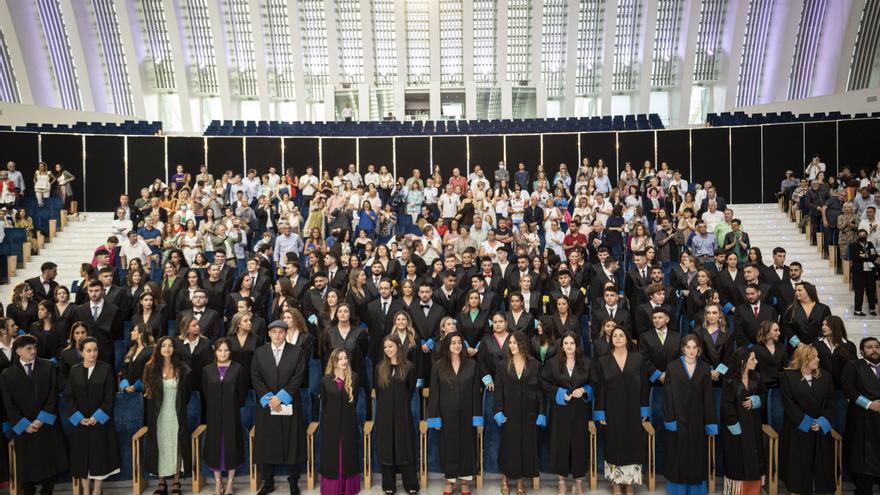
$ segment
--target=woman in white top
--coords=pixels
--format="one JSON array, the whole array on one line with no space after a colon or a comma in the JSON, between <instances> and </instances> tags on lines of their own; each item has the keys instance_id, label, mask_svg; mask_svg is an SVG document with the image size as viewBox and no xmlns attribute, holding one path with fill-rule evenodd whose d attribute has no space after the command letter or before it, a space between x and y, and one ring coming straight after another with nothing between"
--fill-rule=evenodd
<instances>
[{"instance_id":1,"label":"woman in white top","mask_svg":"<svg viewBox=\"0 0 880 495\"><path fill-rule=\"evenodd\" d=\"M203 242L201 237L196 230L195 223L192 219L186 222L186 229L180 238L180 245L184 254L184 256L188 264L193 264L196 254L203 251Z\"/></svg>"},{"instance_id":2,"label":"woman in white top","mask_svg":"<svg viewBox=\"0 0 880 495\"><path fill-rule=\"evenodd\" d=\"M116 216L111 225L111 234L115 236L121 241L133 227L131 220L125 219L125 210L119 207L116 211Z\"/></svg>"},{"instance_id":3,"label":"woman in white top","mask_svg":"<svg viewBox=\"0 0 880 495\"><path fill-rule=\"evenodd\" d=\"M38 203L38 206L42 206L45 198L49 197L52 184L54 181L54 177L49 172L45 162L39 162L38 169L34 177L34 188Z\"/></svg>"},{"instance_id":4,"label":"woman in white top","mask_svg":"<svg viewBox=\"0 0 880 495\"><path fill-rule=\"evenodd\" d=\"M498 263L497 251L503 246L503 243L499 242L495 239L495 233L492 229L487 232L487 239L480 246L480 257L490 257L493 263Z\"/></svg>"},{"instance_id":5,"label":"woman in white top","mask_svg":"<svg viewBox=\"0 0 880 495\"><path fill-rule=\"evenodd\" d=\"M559 256L561 261L566 261L565 253L563 248L564 234L560 228L558 220L552 220L550 224L550 229L546 232L545 237L546 247L551 250Z\"/></svg>"}]
</instances>

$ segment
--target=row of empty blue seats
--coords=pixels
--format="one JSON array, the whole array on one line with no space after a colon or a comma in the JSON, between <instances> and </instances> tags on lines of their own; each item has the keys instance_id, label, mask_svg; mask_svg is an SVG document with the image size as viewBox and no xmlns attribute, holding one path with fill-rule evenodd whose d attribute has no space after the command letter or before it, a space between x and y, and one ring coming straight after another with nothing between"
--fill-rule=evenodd
<instances>
[{"instance_id":1,"label":"row of empty blue seats","mask_svg":"<svg viewBox=\"0 0 880 495\"><path fill-rule=\"evenodd\" d=\"M807 113L795 114L789 111L777 113L775 112L747 114L743 111L733 112L723 112L719 114L711 113L707 114L707 123L711 126L726 126L772 124L777 123L830 121L841 120L880 117L880 112L869 113L845 114L838 111L827 113L823 112L811 114Z\"/></svg>"},{"instance_id":2,"label":"row of empty blue seats","mask_svg":"<svg viewBox=\"0 0 880 495\"><path fill-rule=\"evenodd\" d=\"M162 123L157 121L139 121L127 120L122 123L78 122L72 125L64 124L46 124L28 123L23 126L19 126L15 128L16 131L39 132L74 133L91 134L115 134L138 135L154 135L158 133L162 130ZM10 129L4 129L0 128L0 130L12 130Z\"/></svg>"},{"instance_id":3,"label":"row of empty blue seats","mask_svg":"<svg viewBox=\"0 0 880 495\"><path fill-rule=\"evenodd\" d=\"M424 135L504 134L566 132L664 129L663 123L657 114L639 115L546 119L463 120L419 121L318 122L216 121L212 121L203 134L209 136L271 136L282 135L305 136L379 136Z\"/></svg>"}]
</instances>

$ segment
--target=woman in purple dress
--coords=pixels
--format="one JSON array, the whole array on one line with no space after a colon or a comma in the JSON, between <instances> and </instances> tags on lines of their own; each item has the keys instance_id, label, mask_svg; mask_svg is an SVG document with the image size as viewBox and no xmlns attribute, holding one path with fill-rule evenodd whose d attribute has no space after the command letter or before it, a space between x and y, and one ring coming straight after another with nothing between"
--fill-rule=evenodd
<instances>
[{"instance_id":1,"label":"woman in purple dress","mask_svg":"<svg viewBox=\"0 0 880 495\"><path fill-rule=\"evenodd\" d=\"M360 492L360 479L361 463L358 457L358 442L360 435L356 414L356 408L358 396L357 374L351 371L345 350L337 348L330 353L319 393L322 407L320 424L322 439L322 446L320 455L321 495L352 495Z\"/></svg>"}]
</instances>

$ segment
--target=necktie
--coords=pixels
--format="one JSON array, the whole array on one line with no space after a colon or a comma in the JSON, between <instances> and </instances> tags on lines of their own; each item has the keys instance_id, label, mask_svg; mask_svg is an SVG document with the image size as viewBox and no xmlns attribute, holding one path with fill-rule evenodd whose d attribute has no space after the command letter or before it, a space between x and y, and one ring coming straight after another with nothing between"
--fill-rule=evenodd
<instances>
[{"instance_id":1,"label":"necktie","mask_svg":"<svg viewBox=\"0 0 880 495\"><path fill-rule=\"evenodd\" d=\"M25 365L26 373L28 377L31 377L32 373L33 365L33 363L26 363Z\"/></svg>"},{"instance_id":2,"label":"necktie","mask_svg":"<svg viewBox=\"0 0 880 495\"><path fill-rule=\"evenodd\" d=\"M641 276L644 280L645 279L647 278L646 273L646 269L643 268L641 271Z\"/></svg>"},{"instance_id":3,"label":"necktie","mask_svg":"<svg viewBox=\"0 0 880 495\"><path fill-rule=\"evenodd\" d=\"M388 304L388 303L383 301L382 305L383 313L383 314L387 316Z\"/></svg>"},{"instance_id":4,"label":"necktie","mask_svg":"<svg viewBox=\"0 0 880 495\"><path fill-rule=\"evenodd\" d=\"M615 309L616 308L609 308L609 318L613 320L614 319Z\"/></svg>"},{"instance_id":5,"label":"necktie","mask_svg":"<svg viewBox=\"0 0 880 495\"><path fill-rule=\"evenodd\" d=\"M282 351L283 350L279 348L277 349L273 349L276 364L277 366L280 362Z\"/></svg>"},{"instance_id":6,"label":"necktie","mask_svg":"<svg viewBox=\"0 0 880 495\"><path fill-rule=\"evenodd\" d=\"M658 331L658 336L662 345L666 344L665 343L666 332L664 331Z\"/></svg>"},{"instance_id":7,"label":"necktie","mask_svg":"<svg viewBox=\"0 0 880 495\"><path fill-rule=\"evenodd\" d=\"M205 311L194 311L194 316L198 321L201 318L204 312Z\"/></svg>"},{"instance_id":8,"label":"necktie","mask_svg":"<svg viewBox=\"0 0 880 495\"><path fill-rule=\"evenodd\" d=\"M426 304L421 304L421 308L426 311L430 309L430 305Z\"/></svg>"},{"instance_id":9,"label":"necktie","mask_svg":"<svg viewBox=\"0 0 880 495\"><path fill-rule=\"evenodd\" d=\"M753 305L753 310L755 318L757 319L759 314L759 308L756 304L754 307Z\"/></svg>"},{"instance_id":10,"label":"necktie","mask_svg":"<svg viewBox=\"0 0 880 495\"><path fill-rule=\"evenodd\" d=\"M880 379L880 365L871 365L878 379Z\"/></svg>"},{"instance_id":11,"label":"necktie","mask_svg":"<svg viewBox=\"0 0 880 495\"><path fill-rule=\"evenodd\" d=\"M94 320L97 320L98 318L98 306L96 305L92 307L92 315Z\"/></svg>"}]
</instances>

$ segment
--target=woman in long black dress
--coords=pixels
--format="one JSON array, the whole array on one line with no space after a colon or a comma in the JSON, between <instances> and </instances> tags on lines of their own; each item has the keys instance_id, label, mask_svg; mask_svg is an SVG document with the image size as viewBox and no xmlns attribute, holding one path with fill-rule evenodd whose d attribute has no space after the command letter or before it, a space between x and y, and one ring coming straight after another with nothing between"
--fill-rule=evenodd
<instances>
[{"instance_id":1,"label":"woman in long black dress","mask_svg":"<svg viewBox=\"0 0 880 495\"><path fill-rule=\"evenodd\" d=\"M44 359L54 360L63 345L66 335L60 332L55 325L53 307L53 303L47 299L37 304L37 319L33 322L29 328L29 333L37 338L38 344L38 357Z\"/></svg>"},{"instance_id":2,"label":"woman in long black dress","mask_svg":"<svg viewBox=\"0 0 880 495\"><path fill-rule=\"evenodd\" d=\"M508 480L515 480L517 493L522 494L525 490L524 480L539 476L538 441L538 426L546 426L546 417L544 413L544 395L540 386L540 364L530 355L528 337L523 332L515 332L508 342L507 358L496 370L494 396L493 418L501 428L501 438L498 456L499 468L502 474L501 491L504 495L508 494Z\"/></svg>"},{"instance_id":3,"label":"woman in long black dress","mask_svg":"<svg viewBox=\"0 0 880 495\"><path fill-rule=\"evenodd\" d=\"M561 340L561 351L543 367L541 375L543 388L548 397L552 397L549 410L549 459L547 471L559 475L559 493L566 492L566 478L571 475L574 480L573 494L579 495L583 493L583 479L587 474L590 460L588 447L589 439L588 421L591 416L591 405L594 393L592 386L593 373L590 360L584 357L579 336L573 333L566 333Z\"/></svg>"},{"instance_id":4,"label":"woman in long black dress","mask_svg":"<svg viewBox=\"0 0 880 495\"><path fill-rule=\"evenodd\" d=\"M252 332L252 313L245 311L241 311L232 316L228 338L231 355L231 359L242 366L247 371L241 378L243 388L248 391L251 387L250 371L255 349L261 345L260 339Z\"/></svg>"},{"instance_id":5,"label":"woman in long black dress","mask_svg":"<svg viewBox=\"0 0 880 495\"><path fill-rule=\"evenodd\" d=\"M81 479L81 493L98 495L102 493L102 486L104 480L120 471L120 456L113 414L116 380L112 369L109 364L98 360L98 342L92 337L87 337L80 342L83 362L72 367L69 380L70 406L73 412L69 419L73 426L71 445L76 446L71 451L70 471L73 477ZM93 483L91 492L89 482Z\"/></svg>"},{"instance_id":6,"label":"woman in long black dress","mask_svg":"<svg viewBox=\"0 0 880 495\"><path fill-rule=\"evenodd\" d=\"M369 349L369 337L365 329L359 326L357 322L353 320L354 312L350 304L342 302L336 310L336 324L323 330L320 337L324 369L328 364L328 359L334 349L342 349L346 350L347 364L358 377L357 384L364 390L366 398L370 396L366 367L367 354ZM372 416L371 408L367 407L367 414L368 418Z\"/></svg>"},{"instance_id":7,"label":"woman in long black dress","mask_svg":"<svg viewBox=\"0 0 880 495\"><path fill-rule=\"evenodd\" d=\"M833 380L829 373L820 370L818 352L812 345L801 345L795 351L787 369L780 375L784 410L784 423L780 441L780 474L789 492L805 495L832 493L835 489L834 466L834 447L830 433L834 410L833 397Z\"/></svg>"},{"instance_id":8,"label":"woman in long black dress","mask_svg":"<svg viewBox=\"0 0 880 495\"><path fill-rule=\"evenodd\" d=\"M156 295L150 291L145 291L140 294L137 305L135 304L131 320L131 326L145 325L148 329L153 339L157 339L161 336L167 334L167 319L164 306L160 306Z\"/></svg>"},{"instance_id":9,"label":"woman in long black dress","mask_svg":"<svg viewBox=\"0 0 880 495\"><path fill-rule=\"evenodd\" d=\"M855 344L847 339L847 334L844 322L840 317L831 315L825 318L821 326L822 336L816 344L820 359L820 367L824 370L831 372L835 389L840 391L841 385L840 379L844 367L847 362L858 358Z\"/></svg>"},{"instance_id":10,"label":"woman in long black dress","mask_svg":"<svg viewBox=\"0 0 880 495\"><path fill-rule=\"evenodd\" d=\"M612 351L606 356L599 358L596 368L597 385L595 395L593 418L601 424L604 435L605 455L604 475L611 481L614 495L620 495L624 486L628 495L634 494L633 485L642 484L642 465L645 460L646 434L641 422L650 416L649 402L650 384L648 377L648 365L640 353L629 350L630 338L620 326L611 333Z\"/></svg>"},{"instance_id":11,"label":"woman in long black dress","mask_svg":"<svg viewBox=\"0 0 880 495\"><path fill-rule=\"evenodd\" d=\"M71 368L77 364L82 362L82 354L79 346L80 342L88 336L88 329L86 324L82 322L75 322L70 329L67 347L60 351L58 357L58 382L59 390L64 390L68 381Z\"/></svg>"},{"instance_id":12,"label":"woman in long black dress","mask_svg":"<svg viewBox=\"0 0 880 495\"><path fill-rule=\"evenodd\" d=\"M439 431L440 462L446 481L444 494L452 493L455 480L461 480L461 491L463 495L470 493L469 484L478 470L478 453L476 428L484 425L481 383L476 361L469 357L464 348L464 340L459 333L452 333L441 339L437 359L432 369L429 387L430 393L428 400L428 427Z\"/></svg>"},{"instance_id":13,"label":"woman in long black dress","mask_svg":"<svg viewBox=\"0 0 880 495\"><path fill-rule=\"evenodd\" d=\"M152 356L154 351L154 341L151 329L144 325L138 325L133 327L130 333L130 337L131 343L128 351L123 358L122 367L120 374L119 391L125 393L143 392L143 387L142 378L146 364Z\"/></svg>"},{"instance_id":14,"label":"woman in long black dress","mask_svg":"<svg viewBox=\"0 0 880 495\"><path fill-rule=\"evenodd\" d=\"M721 398L721 430L724 464L724 494L760 495L762 479L766 472L767 467L762 428L762 411L767 399L767 394L764 382L756 371L758 361L753 351L743 346L735 351L731 361L730 372L725 378Z\"/></svg>"},{"instance_id":15,"label":"woman in long black dress","mask_svg":"<svg viewBox=\"0 0 880 495\"><path fill-rule=\"evenodd\" d=\"M663 406L664 425L667 431L666 439L667 443L666 469L667 489L670 495L705 495L707 491L708 460L706 455L708 442L707 435L718 435L718 426L715 416L715 403L712 385L711 368L704 362L698 359L700 352L700 342L696 335L690 334L681 339L681 358L669 363L663 388L664 397Z\"/></svg>"},{"instance_id":16,"label":"woman in long black dress","mask_svg":"<svg viewBox=\"0 0 880 495\"><path fill-rule=\"evenodd\" d=\"M801 343L810 345L816 342L822 334L821 330L822 322L831 314L830 307L818 301L818 296L815 285L805 282L799 282L795 288L795 301L786 309L780 320L783 335L789 346L789 354L793 355L791 351Z\"/></svg>"},{"instance_id":17,"label":"woman in long black dress","mask_svg":"<svg viewBox=\"0 0 880 495\"><path fill-rule=\"evenodd\" d=\"M694 334L698 337L701 350L700 357L710 367L713 386L720 386L722 377L728 372L728 361L733 352L735 341L734 337L727 327L727 322L719 304L712 303L705 306L702 324L694 330Z\"/></svg>"},{"instance_id":18,"label":"woman in long black dress","mask_svg":"<svg viewBox=\"0 0 880 495\"><path fill-rule=\"evenodd\" d=\"M76 306L70 298L70 291L66 286L60 285L55 288L53 295L54 304L53 307L53 313L55 317L56 329L64 335L68 335L70 327L73 321Z\"/></svg>"},{"instance_id":19,"label":"woman in long black dress","mask_svg":"<svg viewBox=\"0 0 880 495\"><path fill-rule=\"evenodd\" d=\"M220 495L222 487L222 476L225 471L228 476L224 494L232 495L236 468L245 461L244 439L240 410L245 400L248 390L245 386L244 378L249 370L231 359L231 347L229 338L220 338L213 345L215 362L204 367L202 371L202 393L207 404L207 409L204 454L204 462L213 472L215 480L215 495Z\"/></svg>"},{"instance_id":20,"label":"woman in long black dress","mask_svg":"<svg viewBox=\"0 0 880 495\"><path fill-rule=\"evenodd\" d=\"M6 317L10 318L16 322L17 328L26 332L37 318L37 305L33 300L33 289L26 283L19 283L13 290L11 303L6 307Z\"/></svg>"},{"instance_id":21,"label":"woman in long black dress","mask_svg":"<svg viewBox=\"0 0 880 495\"><path fill-rule=\"evenodd\" d=\"M498 370L502 366L508 355L508 344L512 335L508 330L504 313L497 312L492 315L491 322L491 333L485 335L479 343L481 351L477 356L481 377L483 383L490 392L494 390L494 380Z\"/></svg>"},{"instance_id":22,"label":"woman in long black dress","mask_svg":"<svg viewBox=\"0 0 880 495\"><path fill-rule=\"evenodd\" d=\"M417 374L414 365L408 360L400 339L393 333L385 337L383 342L384 358L377 366L374 375L374 389L376 394L375 437L376 456L381 468L383 491L387 494L394 493L396 485L396 473L401 472L404 489L411 494L418 493L419 487L417 468L416 433L411 411L411 401L416 389Z\"/></svg>"},{"instance_id":23,"label":"woman in long black dress","mask_svg":"<svg viewBox=\"0 0 880 495\"><path fill-rule=\"evenodd\" d=\"M360 439L356 410L358 395L358 375L351 369L346 352L343 348L334 348L328 357L324 376L321 381L319 394L322 407L320 424L322 440L322 447L320 455L321 495L355 495L360 489L360 481L361 463L358 455Z\"/></svg>"},{"instance_id":24,"label":"woman in long black dress","mask_svg":"<svg viewBox=\"0 0 880 495\"><path fill-rule=\"evenodd\" d=\"M775 321L768 320L761 322L756 338L757 343L753 348L757 362L757 370L765 388L779 388L779 376L788 361L787 346L781 340L780 326Z\"/></svg>"},{"instance_id":25,"label":"woman in long black dress","mask_svg":"<svg viewBox=\"0 0 880 495\"><path fill-rule=\"evenodd\" d=\"M518 291L514 291L508 297L509 310L505 314L508 329L512 332L520 331L530 336L535 335L535 317L530 313L525 311L523 305L523 295Z\"/></svg>"}]
</instances>

